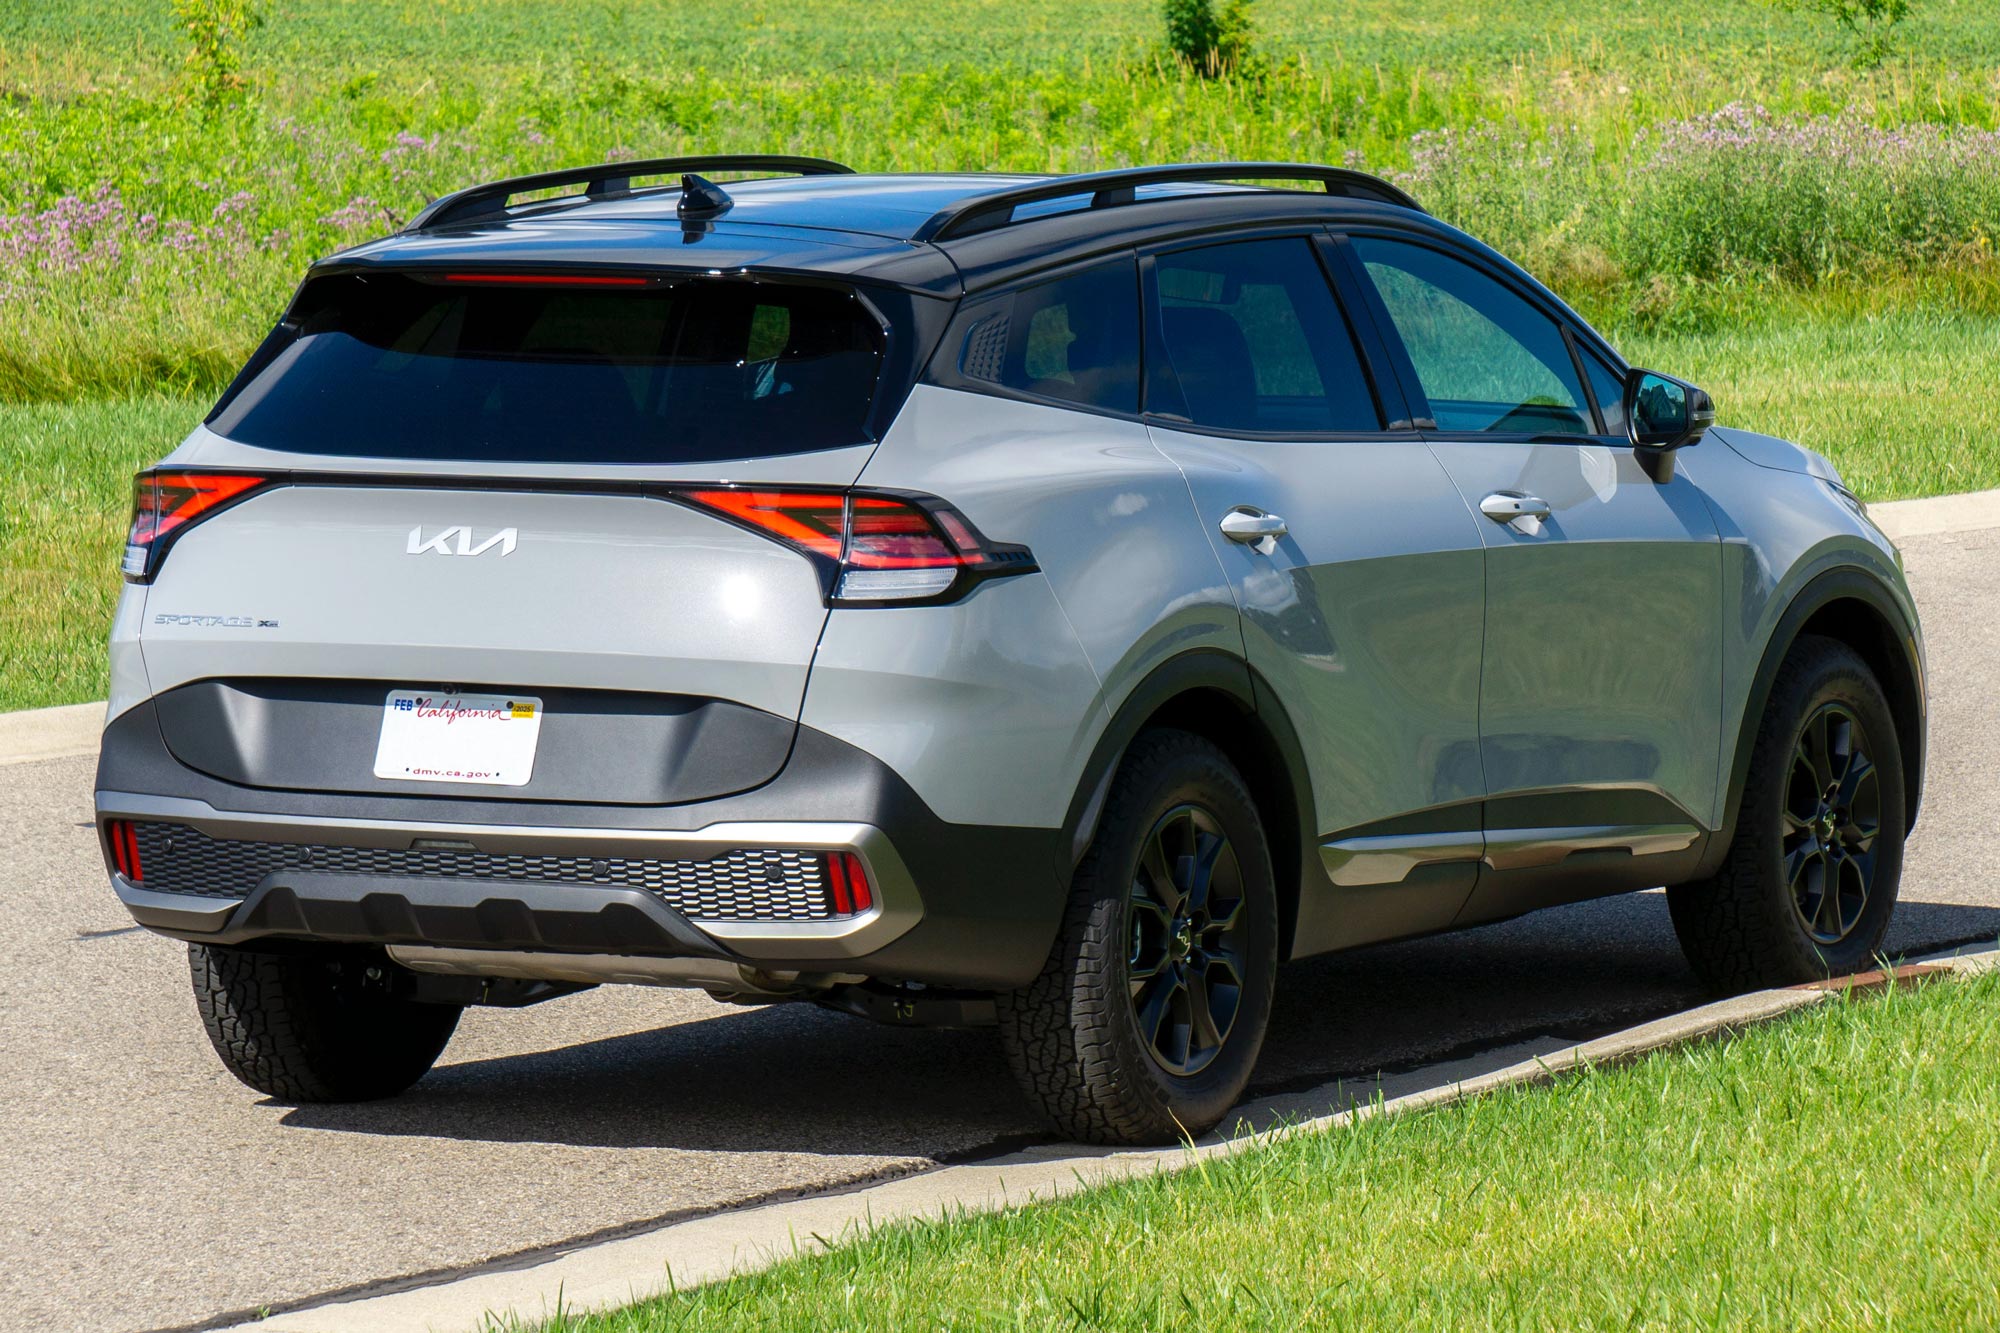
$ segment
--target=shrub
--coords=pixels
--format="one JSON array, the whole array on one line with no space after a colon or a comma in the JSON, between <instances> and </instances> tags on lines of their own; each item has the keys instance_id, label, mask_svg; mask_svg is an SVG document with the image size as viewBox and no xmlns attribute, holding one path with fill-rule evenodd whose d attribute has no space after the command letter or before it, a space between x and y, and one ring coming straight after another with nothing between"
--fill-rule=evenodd
<instances>
[{"instance_id":1,"label":"shrub","mask_svg":"<svg viewBox=\"0 0 2000 1333\"><path fill-rule=\"evenodd\" d=\"M1247 69L1253 59L1254 23L1250 10L1252 0L1222 0L1219 10L1213 0L1166 0L1163 7L1168 51L1173 57L1204 77L1219 77Z\"/></svg>"},{"instance_id":2,"label":"shrub","mask_svg":"<svg viewBox=\"0 0 2000 1333\"><path fill-rule=\"evenodd\" d=\"M171 0L176 26L187 35L189 47L185 60L187 75L198 99L211 108L240 96L247 84L241 70L241 44L251 31L263 23L263 0Z\"/></svg>"}]
</instances>

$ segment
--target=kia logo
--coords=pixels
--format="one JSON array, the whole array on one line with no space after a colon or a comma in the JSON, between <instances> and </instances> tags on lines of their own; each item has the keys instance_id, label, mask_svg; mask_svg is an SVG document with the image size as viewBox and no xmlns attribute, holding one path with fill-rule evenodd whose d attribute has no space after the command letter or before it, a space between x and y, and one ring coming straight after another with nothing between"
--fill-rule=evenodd
<instances>
[{"instance_id":1,"label":"kia logo","mask_svg":"<svg viewBox=\"0 0 2000 1333\"><path fill-rule=\"evenodd\" d=\"M499 530L483 540L476 541L471 527L462 525L443 528L436 535L425 539L421 525L410 530L406 550L409 555L432 554L449 556L479 556L497 546L502 557L513 554L518 540L518 529L511 527Z\"/></svg>"}]
</instances>

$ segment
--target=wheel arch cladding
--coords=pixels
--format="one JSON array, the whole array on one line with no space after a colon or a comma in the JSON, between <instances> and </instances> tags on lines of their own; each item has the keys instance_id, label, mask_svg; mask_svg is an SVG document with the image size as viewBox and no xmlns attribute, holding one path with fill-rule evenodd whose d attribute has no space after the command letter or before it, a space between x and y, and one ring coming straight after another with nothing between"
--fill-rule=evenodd
<instances>
[{"instance_id":1,"label":"wheel arch cladding","mask_svg":"<svg viewBox=\"0 0 2000 1333\"><path fill-rule=\"evenodd\" d=\"M1788 605L1767 643L1753 682L1731 760L1726 811L1731 836L1747 776L1751 749L1779 668L1801 635L1817 635L1840 642L1855 651L1875 674L1889 703L1904 764L1906 829L1914 827L1922 794L1926 711L1922 666L1915 626L1880 580L1860 569L1845 567L1826 571L1808 582ZM1729 838L1715 839L1717 858L1727 849Z\"/></svg>"},{"instance_id":2,"label":"wheel arch cladding","mask_svg":"<svg viewBox=\"0 0 2000 1333\"><path fill-rule=\"evenodd\" d=\"M1066 821L1072 865L1080 862L1095 834L1110 783L1132 742L1148 728L1173 728L1196 734L1221 749L1242 776L1265 827L1278 903L1281 959L1290 957L1305 874L1316 865L1316 836L1304 816L1312 807L1310 783L1297 733L1269 687L1241 660L1213 650L1193 650L1157 666L1120 704L1092 755Z\"/></svg>"}]
</instances>

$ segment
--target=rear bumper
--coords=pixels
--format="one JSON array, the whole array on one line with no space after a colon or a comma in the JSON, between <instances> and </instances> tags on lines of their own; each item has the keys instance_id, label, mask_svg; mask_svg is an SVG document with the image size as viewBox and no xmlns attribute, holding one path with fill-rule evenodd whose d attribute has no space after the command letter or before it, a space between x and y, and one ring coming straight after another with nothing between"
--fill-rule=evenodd
<instances>
[{"instance_id":1,"label":"rear bumper","mask_svg":"<svg viewBox=\"0 0 2000 1333\"><path fill-rule=\"evenodd\" d=\"M671 806L609 806L271 790L233 784L184 766L166 749L150 703L115 718L105 735L98 776L97 819L169 826L258 854L232 882L197 892L163 892L157 871L136 883L112 870L113 887L137 923L175 938L236 946L274 940L739 961L763 969L846 973L982 990L1012 988L1031 980L1046 958L1061 913L1067 876L1060 830L946 825L883 764L855 748L805 728L779 776L758 789L718 800ZM674 907L672 896L575 873L578 865L704 866L735 854L781 856L793 853L852 852L866 866L875 901L866 913L822 919L709 919Z\"/></svg>"}]
</instances>

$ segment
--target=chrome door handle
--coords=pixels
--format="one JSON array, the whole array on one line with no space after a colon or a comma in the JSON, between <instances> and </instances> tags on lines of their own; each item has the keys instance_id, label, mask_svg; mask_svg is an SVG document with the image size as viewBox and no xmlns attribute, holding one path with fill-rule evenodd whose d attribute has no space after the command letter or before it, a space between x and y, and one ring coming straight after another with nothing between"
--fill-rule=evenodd
<instances>
[{"instance_id":1,"label":"chrome door handle","mask_svg":"<svg viewBox=\"0 0 2000 1333\"><path fill-rule=\"evenodd\" d=\"M1551 515L1551 506L1540 498L1512 492L1491 493L1481 501L1479 507L1482 514L1498 523L1507 524L1523 518L1546 519Z\"/></svg>"},{"instance_id":2,"label":"chrome door handle","mask_svg":"<svg viewBox=\"0 0 2000 1333\"><path fill-rule=\"evenodd\" d=\"M1219 522L1219 531L1230 540L1245 544L1256 544L1288 535L1288 525L1281 516L1239 505L1226 513Z\"/></svg>"}]
</instances>

